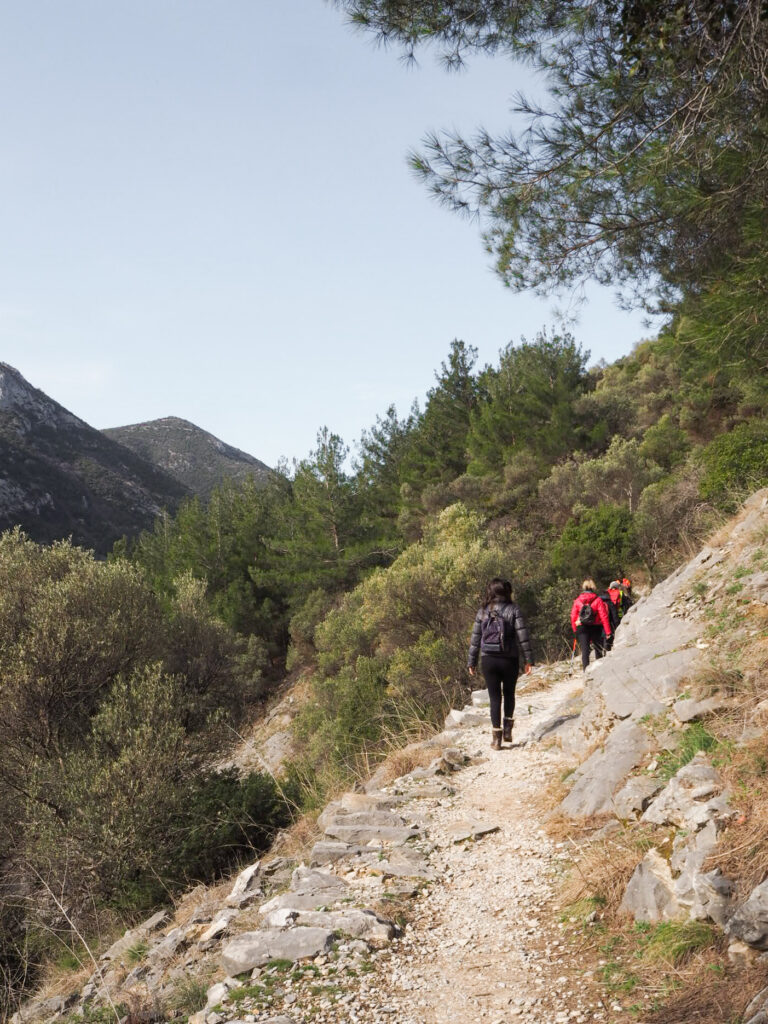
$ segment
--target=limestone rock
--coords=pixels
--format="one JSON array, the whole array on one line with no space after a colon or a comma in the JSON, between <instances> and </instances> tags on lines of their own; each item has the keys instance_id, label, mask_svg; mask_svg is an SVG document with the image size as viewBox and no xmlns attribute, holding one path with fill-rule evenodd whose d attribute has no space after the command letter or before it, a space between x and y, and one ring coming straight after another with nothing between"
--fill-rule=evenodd
<instances>
[{"instance_id":1,"label":"limestone rock","mask_svg":"<svg viewBox=\"0 0 768 1024\"><path fill-rule=\"evenodd\" d=\"M465 710L452 709L445 718L445 728L450 729L459 727L463 728L475 726L484 726L489 724L489 717L487 712L483 714L474 709L463 709Z\"/></svg>"},{"instance_id":2,"label":"limestone rock","mask_svg":"<svg viewBox=\"0 0 768 1024\"><path fill-rule=\"evenodd\" d=\"M326 834L342 842L352 845L366 845L370 843L403 843L419 834L418 826L394 825L387 825L339 823L335 823L326 827ZM340 822L345 819L336 819Z\"/></svg>"},{"instance_id":3,"label":"limestone rock","mask_svg":"<svg viewBox=\"0 0 768 1024\"><path fill-rule=\"evenodd\" d=\"M746 902L736 910L726 927L726 932L731 938L742 941L752 947L763 950L768 949L768 878L752 891Z\"/></svg>"},{"instance_id":4,"label":"limestone rock","mask_svg":"<svg viewBox=\"0 0 768 1024\"><path fill-rule=\"evenodd\" d=\"M663 786L662 782L649 775L632 776L613 798L613 811L619 819L624 820L636 818L643 812L652 798Z\"/></svg>"},{"instance_id":5,"label":"limestone rock","mask_svg":"<svg viewBox=\"0 0 768 1024\"><path fill-rule=\"evenodd\" d=\"M207 949L224 934L233 918L238 915L237 909L229 909L221 912L203 933L198 940L198 947L202 949Z\"/></svg>"},{"instance_id":6,"label":"limestone rock","mask_svg":"<svg viewBox=\"0 0 768 1024\"><path fill-rule=\"evenodd\" d=\"M347 857L351 857L371 850L370 846L364 846L329 840L319 840L312 848L310 855L310 866L314 868L333 863ZM384 847L379 847L380 851Z\"/></svg>"},{"instance_id":7,"label":"limestone rock","mask_svg":"<svg viewBox=\"0 0 768 1024\"><path fill-rule=\"evenodd\" d=\"M452 836L454 844L468 840L476 840L484 835L499 831L500 827L496 822L484 821L473 819L466 819L447 825L445 830Z\"/></svg>"},{"instance_id":8,"label":"limestone rock","mask_svg":"<svg viewBox=\"0 0 768 1024\"><path fill-rule=\"evenodd\" d=\"M612 730L603 749L595 752L578 770L576 780L570 792L560 804L561 811L570 817L587 816L612 810L613 794L618 785L630 771L641 763L650 749L650 738L642 727L634 722L627 721L621 723Z\"/></svg>"},{"instance_id":9,"label":"limestone rock","mask_svg":"<svg viewBox=\"0 0 768 1024\"><path fill-rule=\"evenodd\" d=\"M660 825L671 824L689 830L699 829L710 820L727 818L730 814L727 797L719 794L721 783L718 773L708 762L705 755L700 753L695 756L691 762L680 769L661 793L650 805L643 815L641 821Z\"/></svg>"},{"instance_id":10,"label":"limestone rock","mask_svg":"<svg viewBox=\"0 0 768 1024\"><path fill-rule=\"evenodd\" d=\"M710 919L724 929L733 911L732 899L734 888L733 882L721 874L719 868L707 873L700 873L694 876L693 882L694 892L696 899L691 909L691 915L697 919Z\"/></svg>"},{"instance_id":11,"label":"limestone rock","mask_svg":"<svg viewBox=\"0 0 768 1024\"><path fill-rule=\"evenodd\" d=\"M666 860L654 849L650 849L636 869L628 885L621 903L621 908L631 913L636 921L660 922L679 918L683 914L674 894L674 884L670 867Z\"/></svg>"},{"instance_id":12,"label":"limestone rock","mask_svg":"<svg viewBox=\"0 0 768 1024\"><path fill-rule=\"evenodd\" d=\"M743 1017L745 1024L765 1024L768 1020L768 987L761 990L751 1001L744 1012Z\"/></svg>"},{"instance_id":13,"label":"limestone rock","mask_svg":"<svg viewBox=\"0 0 768 1024\"><path fill-rule=\"evenodd\" d=\"M268 901L259 908L259 914L267 914L273 910L287 908L297 910L311 910L333 904L348 894L348 884L334 875L311 868L299 867L293 872L291 890Z\"/></svg>"},{"instance_id":14,"label":"limestone rock","mask_svg":"<svg viewBox=\"0 0 768 1024\"><path fill-rule=\"evenodd\" d=\"M237 907L261 894L261 888L259 884L259 878L261 870L261 864L258 860L240 872L231 891L225 901L229 907Z\"/></svg>"},{"instance_id":15,"label":"limestone rock","mask_svg":"<svg viewBox=\"0 0 768 1024\"><path fill-rule=\"evenodd\" d=\"M227 977L221 982L214 984L207 990L206 997L206 1007L209 1008L222 1001L227 995L230 990L239 987L239 983L235 978Z\"/></svg>"},{"instance_id":16,"label":"limestone rock","mask_svg":"<svg viewBox=\"0 0 768 1024\"><path fill-rule=\"evenodd\" d=\"M672 710L680 722L685 723L698 719L722 707L726 701L726 697L716 695L702 700L685 699L679 700L673 704Z\"/></svg>"},{"instance_id":17,"label":"limestone rock","mask_svg":"<svg viewBox=\"0 0 768 1024\"><path fill-rule=\"evenodd\" d=\"M336 911L301 911L279 910L272 912L265 917L266 926L272 928L281 928L287 925L320 929L327 929L333 932L340 932L351 937L372 942L389 942L394 936L396 931L394 923L379 916L374 911L353 908Z\"/></svg>"},{"instance_id":18,"label":"limestone rock","mask_svg":"<svg viewBox=\"0 0 768 1024\"><path fill-rule=\"evenodd\" d=\"M148 919L134 928L126 931L123 936L110 946L108 950L102 955L101 959L109 961L115 960L121 957L132 947L160 928L169 918L168 911L159 911Z\"/></svg>"},{"instance_id":19,"label":"limestone rock","mask_svg":"<svg viewBox=\"0 0 768 1024\"><path fill-rule=\"evenodd\" d=\"M292 961L313 957L329 951L333 941L333 932L327 928L307 927L296 927L286 931L270 929L253 932L245 932L234 939L223 949L221 961L224 968L230 975L239 975L256 967L260 967L275 959L286 959Z\"/></svg>"}]
</instances>

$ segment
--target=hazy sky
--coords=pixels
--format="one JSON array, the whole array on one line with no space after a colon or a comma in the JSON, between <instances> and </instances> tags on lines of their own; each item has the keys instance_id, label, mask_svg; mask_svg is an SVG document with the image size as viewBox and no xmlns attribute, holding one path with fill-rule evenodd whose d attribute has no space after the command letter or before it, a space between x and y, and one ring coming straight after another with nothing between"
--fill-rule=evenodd
<instances>
[{"instance_id":1,"label":"hazy sky","mask_svg":"<svg viewBox=\"0 0 768 1024\"><path fill-rule=\"evenodd\" d=\"M555 302L510 292L493 275L476 226L437 206L407 168L406 155L430 128L506 128L512 93L531 84L530 73L503 60L476 59L465 74L446 74L426 55L415 69L345 25L337 8L318 0L4 0L0 16L0 358L83 419L100 428L177 414L273 465L280 456L305 457L324 424L352 443L392 401L402 413L429 388L454 336L478 347L481 363L494 362L501 347L550 323ZM644 335L641 315L620 312L609 293L594 291L573 332L595 359L622 356Z\"/></svg>"}]
</instances>

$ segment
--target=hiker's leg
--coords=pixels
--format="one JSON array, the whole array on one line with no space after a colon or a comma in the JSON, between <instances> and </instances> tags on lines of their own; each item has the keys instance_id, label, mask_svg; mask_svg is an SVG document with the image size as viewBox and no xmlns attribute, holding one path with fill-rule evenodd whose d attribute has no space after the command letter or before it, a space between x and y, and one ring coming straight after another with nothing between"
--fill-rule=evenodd
<instances>
[{"instance_id":1,"label":"hiker's leg","mask_svg":"<svg viewBox=\"0 0 768 1024\"><path fill-rule=\"evenodd\" d=\"M590 657L590 638L588 630L584 627L579 627L577 630L577 638L580 646L582 665L583 669L586 669L589 663Z\"/></svg>"},{"instance_id":2,"label":"hiker's leg","mask_svg":"<svg viewBox=\"0 0 768 1024\"><path fill-rule=\"evenodd\" d=\"M514 715L515 703L515 694L516 684L519 674L519 660L509 658L504 670L503 681L503 703L504 717L512 719Z\"/></svg>"},{"instance_id":3,"label":"hiker's leg","mask_svg":"<svg viewBox=\"0 0 768 1024\"><path fill-rule=\"evenodd\" d=\"M501 729L501 696L502 672L498 665L499 659L484 654L480 661L481 672L486 683L490 701L490 711L492 727L496 729Z\"/></svg>"},{"instance_id":4,"label":"hiker's leg","mask_svg":"<svg viewBox=\"0 0 768 1024\"><path fill-rule=\"evenodd\" d=\"M604 641L604 634L602 627L596 626L592 627L593 634L592 638L595 650L595 657L598 659L602 658L605 652Z\"/></svg>"}]
</instances>

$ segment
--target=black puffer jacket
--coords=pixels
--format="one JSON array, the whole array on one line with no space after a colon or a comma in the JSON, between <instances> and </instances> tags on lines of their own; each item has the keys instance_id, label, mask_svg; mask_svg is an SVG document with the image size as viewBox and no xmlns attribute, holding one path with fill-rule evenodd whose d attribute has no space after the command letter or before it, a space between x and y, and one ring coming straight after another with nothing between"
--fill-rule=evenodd
<instances>
[{"instance_id":1,"label":"black puffer jacket","mask_svg":"<svg viewBox=\"0 0 768 1024\"><path fill-rule=\"evenodd\" d=\"M491 606L500 609L503 617L508 624L512 626L526 663L533 663L531 645L529 633L520 609L514 602L505 603L497 602L490 606L479 609L475 619L470 641L468 660L468 665L473 668L477 665L479 656L484 653L481 642L483 622L488 618ZM512 659L518 659L518 650L511 650L502 654L493 651L495 656L508 657Z\"/></svg>"}]
</instances>

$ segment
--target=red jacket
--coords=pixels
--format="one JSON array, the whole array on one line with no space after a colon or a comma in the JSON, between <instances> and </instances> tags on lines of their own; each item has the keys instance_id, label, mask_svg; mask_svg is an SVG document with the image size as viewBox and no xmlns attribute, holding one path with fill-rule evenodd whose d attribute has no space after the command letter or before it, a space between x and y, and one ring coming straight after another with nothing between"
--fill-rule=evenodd
<instances>
[{"instance_id":1,"label":"red jacket","mask_svg":"<svg viewBox=\"0 0 768 1024\"><path fill-rule=\"evenodd\" d=\"M579 625L579 613L583 604L591 604L593 608L598 624L602 626L606 636L610 636L612 632L607 610L603 601L592 591L584 591L574 600L571 611L571 623L574 633Z\"/></svg>"}]
</instances>

